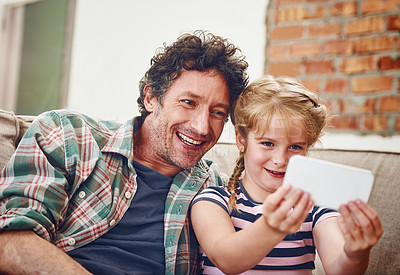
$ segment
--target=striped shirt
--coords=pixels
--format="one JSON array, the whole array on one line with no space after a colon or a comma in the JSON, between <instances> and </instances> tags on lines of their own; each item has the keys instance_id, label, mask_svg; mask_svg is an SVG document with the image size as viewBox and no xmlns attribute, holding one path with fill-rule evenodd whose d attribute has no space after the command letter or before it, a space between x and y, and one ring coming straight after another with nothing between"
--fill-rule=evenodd
<instances>
[{"instance_id":1,"label":"striped shirt","mask_svg":"<svg viewBox=\"0 0 400 275\"><path fill-rule=\"evenodd\" d=\"M311 270L315 268L314 259L315 261L315 248L312 231L316 224L329 217L334 217L340 215L337 211L330 209L321 207L313 206L299 231L294 234L287 235L281 242L274 247L272 251L254 267L251 270L255 272L248 272L245 274L257 273L256 271L262 272L275 271L287 272L291 270L303 270L305 274L311 274ZM237 209L230 213L228 209L228 202L230 195L226 187L211 187L204 190L194 199L193 203L204 200L212 202L220 206L230 215L232 223L236 231L238 231L245 228L262 216L262 204L251 199L240 182L236 195ZM202 267L204 270L204 274L222 274L208 258L206 254L202 251L203 255Z\"/></svg>"},{"instance_id":2,"label":"striped shirt","mask_svg":"<svg viewBox=\"0 0 400 275\"><path fill-rule=\"evenodd\" d=\"M47 112L37 117L21 141L15 153L1 172L0 179L0 230L32 230L64 251L69 251L89 243L107 232L119 222L128 209L137 189L136 173L132 165L133 155L133 135L141 125L140 118L129 120L125 124L109 121L97 121L81 114L63 110ZM195 274L198 269L198 247L192 230L189 226L188 209L194 196L205 187L222 184L222 179L218 176L215 163L207 160L200 160L193 168L183 170L175 176L166 199L164 217L165 274Z\"/></svg>"}]
</instances>

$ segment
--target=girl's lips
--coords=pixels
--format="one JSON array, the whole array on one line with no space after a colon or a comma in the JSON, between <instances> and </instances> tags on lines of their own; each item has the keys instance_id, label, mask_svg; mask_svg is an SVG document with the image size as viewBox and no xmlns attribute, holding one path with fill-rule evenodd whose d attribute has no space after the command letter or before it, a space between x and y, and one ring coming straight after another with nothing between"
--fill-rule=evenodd
<instances>
[{"instance_id":1,"label":"girl's lips","mask_svg":"<svg viewBox=\"0 0 400 275\"><path fill-rule=\"evenodd\" d=\"M264 168L270 176L277 178L283 178L285 176L285 172L281 172L267 169L268 168Z\"/></svg>"}]
</instances>

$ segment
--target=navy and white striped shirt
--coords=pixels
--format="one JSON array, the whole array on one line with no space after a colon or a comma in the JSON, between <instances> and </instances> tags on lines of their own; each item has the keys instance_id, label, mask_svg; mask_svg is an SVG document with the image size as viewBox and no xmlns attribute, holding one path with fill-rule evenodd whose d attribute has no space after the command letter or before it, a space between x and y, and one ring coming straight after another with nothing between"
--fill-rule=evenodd
<instances>
[{"instance_id":1,"label":"navy and white striped shirt","mask_svg":"<svg viewBox=\"0 0 400 275\"><path fill-rule=\"evenodd\" d=\"M339 215L337 211L323 207L313 206L304 222L301 226L300 230L293 234L288 235L278 244L274 248L270 253L255 266L252 270L264 271L271 270L279 271L298 270L309 270L308 274L311 274L311 270L315 269L315 248L312 231L315 225L325 219L331 217L335 217ZM232 223L236 231L243 229L258 219L262 214L262 203L254 201L247 193L242 184L239 184L236 196L237 210L233 210L230 214L228 207L228 202L230 195L226 187L210 187L204 190L194 199L193 204L199 201L205 200L215 203L224 209L230 215ZM201 250L203 254L202 268L204 269L204 274L220 274L220 272L208 258L206 254Z\"/></svg>"}]
</instances>

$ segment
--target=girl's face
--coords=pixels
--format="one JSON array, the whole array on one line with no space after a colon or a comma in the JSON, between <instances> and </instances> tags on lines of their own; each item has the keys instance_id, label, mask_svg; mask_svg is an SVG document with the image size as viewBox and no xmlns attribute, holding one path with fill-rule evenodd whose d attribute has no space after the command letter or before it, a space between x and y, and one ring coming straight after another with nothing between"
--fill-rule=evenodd
<instances>
[{"instance_id":1,"label":"girl's face","mask_svg":"<svg viewBox=\"0 0 400 275\"><path fill-rule=\"evenodd\" d=\"M288 137L284 126L282 118L274 116L262 135L257 135L252 130L248 134L247 139L238 134L236 138L237 146L244 153L245 173L242 181L246 190L253 199L259 202L263 202L266 196L274 192L277 188L281 186L284 178L289 158L295 155L305 155L307 150L307 138L304 130L303 123L297 120L290 121L290 127Z\"/></svg>"}]
</instances>

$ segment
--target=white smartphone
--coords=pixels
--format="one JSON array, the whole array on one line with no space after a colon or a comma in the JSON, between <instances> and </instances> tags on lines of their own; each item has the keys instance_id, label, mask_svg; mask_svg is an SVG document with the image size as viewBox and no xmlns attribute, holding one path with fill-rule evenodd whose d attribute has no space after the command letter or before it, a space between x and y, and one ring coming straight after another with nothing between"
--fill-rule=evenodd
<instances>
[{"instance_id":1,"label":"white smartphone","mask_svg":"<svg viewBox=\"0 0 400 275\"><path fill-rule=\"evenodd\" d=\"M315 205L328 207L334 209L338 209L340 205L356 199L360 199L367 203L374 183L374 174L369 170L354 167L318 159L297 155L290 158L284 179L283 184L288 184L302 189L310 193Z\"/></svg>"}]
</instances>

